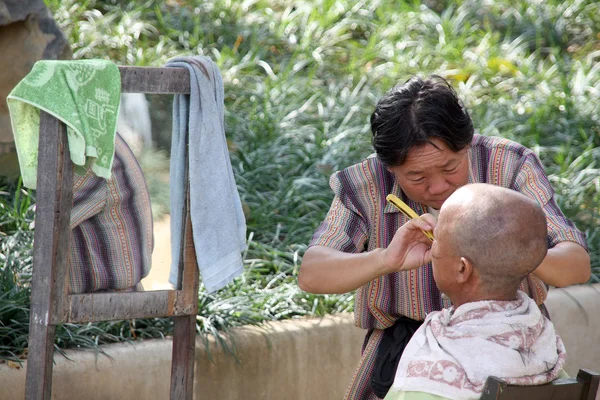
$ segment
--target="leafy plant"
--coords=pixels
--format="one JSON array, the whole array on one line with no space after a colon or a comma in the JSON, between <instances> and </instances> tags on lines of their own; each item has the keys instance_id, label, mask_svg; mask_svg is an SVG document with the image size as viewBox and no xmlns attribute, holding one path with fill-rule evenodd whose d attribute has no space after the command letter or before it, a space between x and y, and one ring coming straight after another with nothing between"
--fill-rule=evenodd
<instances>
[{"instance_id":1,"label":"leafy plant","mask_svg":"<svg viewBox=\"0 0 600 400\"><path fill-rule=\"evenodd\" d=\"M298 267L310 237L326 213L333 195L327 184L330 173L365 158L371 151L368 119L377 100L387 89L415 74L425 76L434 72L448 78L463 98L479 133L515 139L537 152L551 177L560 207L587 234L595 282L600 281L599 161L600 69L597 62L600 48L598 3L585 0L531 2L523 0L396 1L326 0L183 1L45 0L72 45L75 58L108 58L119 64L160 66L175 55L205 54L219 65L225 86L226 127L234 171L247 216L250 238L244 275L213 296L200 291L197 330L203 334L217 335L226 347L232 344L218 333L242 324L352 310L353 295L319 296L301 292L296 285ZM0 305L2 357L19 357L25 348L28 299L27 278L31 260L31 225L33 197L25 201L20 188L13 186L0 197L0 230L3 289ZM60 347L79 346L171 334L170 320L116 321L84 326L65 326L57 343ZM165 181L154 181L153 202L163 201L159 213L165 213ZM161 161L151 155L142 163L151 176L160 177Z\"/></svg>"}]
</instances>

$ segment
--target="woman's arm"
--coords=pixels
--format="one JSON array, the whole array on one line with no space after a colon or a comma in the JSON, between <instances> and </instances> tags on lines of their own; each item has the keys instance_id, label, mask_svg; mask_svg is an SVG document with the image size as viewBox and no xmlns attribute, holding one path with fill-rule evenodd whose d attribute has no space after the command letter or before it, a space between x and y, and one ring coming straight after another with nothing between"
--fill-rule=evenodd
<instances>
[{"instance_id":1,"label":"woman's arm","mask_svg":"<svg viewBox=\"0 0 600 400\"><path fill-rule=\"evenodd\" d=\"M350 292L386 273L385 266L380 263L380 258L378 254L382 249L361 253L347 253L325 246L314 246L305 251L298 277L298 284L301 289L310 293L323 294L337 294Z\"/></svg>"},{"instance_id":2,"label":"woman's arm","mask_svg":"<svg viewBox=\"0 0 600 400\"><path fill-rule=\"evenodd\" d=\"M547 254L542 263L533 273L535 275L547 284L557 287L563 287L573 284L584 283L588 281L591 275L590 258L588 252L580 245L574 242L565 241L557 243L554 247L549 249Z\"/></svg>"},{"instance_id":3,"label":"woman's arm","mask_svg":"<svg viewBox=\"0 0 600 400\"><path fill-rule=\"evenodd\" d=\"M320 294L346 293L355 290L380 276L393 272L417 268L431 261L430 241L422 231L432 231L436 225L435 217L425 213L421 218L412 220L403 225L396 233L389 246L385 249L379 248L369 252L357 253L347 253L325 246L312 246L304 254L298 277L298 284L301 289L308 292Z\"/></svg>"},{"instance_id":4,"label":"woman's arm","mask_svg":"<svg viewBox=\"0 0 600 400\"><path fill-rule=\"evenodd\" d=\"M547 284L558 287L564 287L572 284L583 283L589 279L591 272L589 255L586 249L586 237L564 214L556 202L552 186L539 159L534 153L530 152L523 161L515 180L514 189L534 199L542 206L548 221L548 227L549 249L547 255L540 266L532 273Z\"/></svg>"}]
</instances>

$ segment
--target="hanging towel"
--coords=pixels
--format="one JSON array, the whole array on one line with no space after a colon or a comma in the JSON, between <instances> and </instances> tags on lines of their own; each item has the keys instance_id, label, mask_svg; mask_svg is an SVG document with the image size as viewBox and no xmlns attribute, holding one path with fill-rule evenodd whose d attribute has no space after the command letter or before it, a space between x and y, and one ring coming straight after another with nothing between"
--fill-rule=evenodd
<instances>
[{"instance_id":1,"label":"hanging towel","mask_svg":"<svg viewBox=\"0 0 600 400\"><path fill-rule=\"evenodd\" d=\"M458 307L430 313L406 347L400 361L392 388L392 393L418 391L454 399L479 399L486 380L490 375L500 378L509 384L527 386L547 383L557 378L562 370L566 356L564 345L550 321L542 315L535 301L523 292L518 290L516 301L483 301L466 303Z\"/></svg>"},{"instance_id":2,"label":"hanging towel","mask_svg":"<svg viewBox=\"0 0 600 400\"><path fill-rule=\"evenodd\" d=\"M75 172L85 172L84 166L91 166L93 173L109 180L114 154L116 123L120 101L121 83L118 67L112 62L105 60L71 60L65 61L43 60L35 63L31 72L20 81L7 97L7 101L24 185L32 189L36 189L40 110L44 110L66 124L71 161L78 167Z\"/></svg>"},{"instance_id":3,"label":"hanging towel","mask_svg":"<svg viewBox=\"0 0 600 400\"><path fill-rule=\"evenodd\" d=\"M173 129L170 168L171 222L171 241L172 261L169 280L172 285L177 285L182 237L176 232L183 232L184 218L185 161L187 152L189 161L190 207L194 241L198 265L204 286L209 293L218 290L243 272L242 253L246 247L246 225L241 203L232 170L224 129L224 95L222 79L217 66L208 58L201 56L176 58L169 61L165 66L187 68L190 73L190 95L175 95L173 106ZM189 148L186 144L189 131Z\"/></svg>"}]
</instances>

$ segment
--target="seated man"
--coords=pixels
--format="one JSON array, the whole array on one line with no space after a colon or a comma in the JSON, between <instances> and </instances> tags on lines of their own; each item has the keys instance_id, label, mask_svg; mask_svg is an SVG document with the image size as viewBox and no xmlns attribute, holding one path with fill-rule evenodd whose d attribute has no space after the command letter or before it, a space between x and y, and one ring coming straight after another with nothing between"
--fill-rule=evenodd
<instances>
[{"instance_id":1,"label":"seated man","mask_svg":"<svg viewBox=\"0 0 600 400\"><path fill-rule=\"evenodd\" d=\"M535 385L549 382L558 377L562 370L566 355L563 343L549 320L543 316L535 302L518 288L523 279L541 263L547 252L546 219L543 211L534 201L515 191L487 184L471 184L458 189L442 206L434 233L436 239L424 256L432 258L434 278L440 291L449 297L453 304L451 308L430 313L406 347L400 360L393 385L385 399L391 400L428 399L479 399L488 376L495 376L515 385Z\"/></svg>"}]
</instances>

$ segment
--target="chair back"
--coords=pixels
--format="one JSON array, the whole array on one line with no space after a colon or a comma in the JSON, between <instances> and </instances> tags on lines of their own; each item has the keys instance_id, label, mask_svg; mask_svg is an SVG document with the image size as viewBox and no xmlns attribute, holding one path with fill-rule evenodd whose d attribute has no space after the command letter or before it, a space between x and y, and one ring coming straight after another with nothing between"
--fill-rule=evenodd
<instances>
[{"instance_id":1,"label":"chair back","mask_svg":"<svg viewBox=\"0 0 600 400\"><path fill-rule=\"evenodd\" d=\"M598 390L600 382L600 374L584 369L580 369L576 378L558 379L546 384L534 386L520 386L510 385L498 378L490 376L487 380L482 393L481 400L590 400L595 400Z\"/></svg>"}]
</instances>

